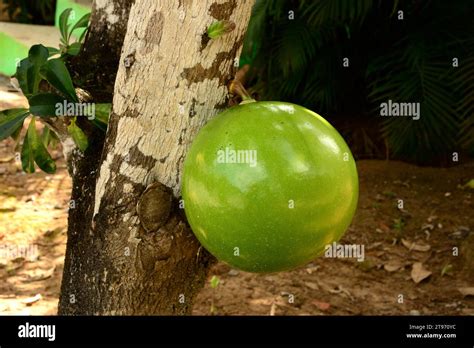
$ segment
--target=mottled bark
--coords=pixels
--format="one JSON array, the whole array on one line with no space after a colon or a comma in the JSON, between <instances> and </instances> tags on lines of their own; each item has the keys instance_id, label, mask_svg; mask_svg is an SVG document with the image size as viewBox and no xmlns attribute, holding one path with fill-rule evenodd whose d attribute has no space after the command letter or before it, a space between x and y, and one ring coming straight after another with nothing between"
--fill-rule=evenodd
<instances>
[{"instance_id":1,"label":"mottled bark","mask_svg":"<svg viewBox=\"0 0 474 348\"><path fill-rule=\"evenodd\" d=\"M226 104L228 97L227 84L234 76L245 30L248 22L253 1L137 0L131 11L115 86L113 108L94 194L94 200L86 202L88 213L93 209L92 221L87 215L80 237L71 232L76 244L71 246L70 261L66 266L61 301L61 314L190 314L193 299L202 286L209 266L213 260L200 246L190 230L178 205L180 193L181 170L186 151L198 130ZM203 40L207 27L216 20L231 20L237 25L232 32L215 40ZM146 189L152 183L161 190L152 194ZM68 302L71 297L76 301L72 304Z\"/></svg>"}]
</instances>

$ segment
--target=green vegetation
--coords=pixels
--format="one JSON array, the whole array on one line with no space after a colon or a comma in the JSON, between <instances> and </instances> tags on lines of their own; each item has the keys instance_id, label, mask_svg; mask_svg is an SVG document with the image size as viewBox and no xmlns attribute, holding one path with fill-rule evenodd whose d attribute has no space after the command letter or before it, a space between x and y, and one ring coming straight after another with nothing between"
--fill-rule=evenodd
<instances>
[{"instance_id":1,"label":"green vegetation","mask_svg":"<svg viewBox=\"0 0 474 348\"><path fill-rule=\"evenodd\" d=\"M417 2L413 1L349 0L307 0L295 1L277 0L269 1L257 0L246 37L240 65L251 64L250 91L259 95L262 100L290 101L314 110L334 120L350 118L351 126L346 135L350 143L360 141L366 152L372 151L375 146L370 136L356 129L361 122L377 127L383 139L378 143L386 143L390 153L400 158L424 163L437 162L441 157L450 158L452 152L462 149L474 152L474 110L472 81L466 77L474 75L474 23L472 16L474 5L473 1L458 1L455 6L447 1ZM402 117L380 117L379 110L380 104L389 100L421 103L421 118L416 121ZM344 58L348 58L348 66L343 66Z\"/></svg>"},{"instance_id":2,"label":"green vegetation","mask_svg":"<svg viewBox=\"0 0 474 348\"><path fill-rule=\"evenodd\" d=\"M69 25L69 16L72 9L67 9L60 16L59 29L61 33L61 41L58 49L41 45L35 45L30 48L28 57L20 61L15 75L23 93L27 97L29 104L29 109L13 109L0 112L0 140L12 137L18 144L25 119L31 115L31 118L27 132L22 142L21 153L22 168L26 172L31 173L35 171L35 163L42 170L48 173L55 173L56 165L48 151L48 146L57 144L57 136L50 130L51 124L46 122L41 135L39 135L36 126L36 117L66 116L57 114L57 106L67 102L76 103L80 102L65 62L70 57L78 54L85 35L85 31L77 41L71 43L71 34L78 29L87 28L90 14L86 14L73 25ZM69 133L81 151L86 151L88 144L87 137L76 122L77 116L71 116L67 128ZM106 129L108 115L110 108L110 104L97 105L92 122L102 130Z\"/></svg>"}]
</instances>

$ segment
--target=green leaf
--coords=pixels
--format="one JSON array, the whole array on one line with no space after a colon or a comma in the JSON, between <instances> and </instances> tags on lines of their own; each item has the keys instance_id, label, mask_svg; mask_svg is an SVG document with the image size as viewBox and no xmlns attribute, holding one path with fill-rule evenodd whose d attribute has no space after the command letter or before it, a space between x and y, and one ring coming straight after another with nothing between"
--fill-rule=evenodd
<instances>
[{"instance_id":1,"label":"green leaf","mask_svg":"<svg viewBox=\"0 0 474 348\"><path fill-rule=\"evenodd\" d=\"M32 68L32 64L27 57L26 59L21 60L16 70L15 76L17 79L19 83L21 89L23 93L26 97L30 96L32 93L28 83L28 76L27 72Z\"/></svg>"},{"instance_id":2,"label":"green leaf","mask_svg":"<svg viewBox=\"0 0 474 348\"><path fill-rule=\"evenodd\" d=\"M65 9L61 14L59 20L59 27L62 38L64 39L67 44L68 41L68 31L69 27L68 22L70 14L72 10L72 8L67 8L69 9Z\"/></svg>"},{"instance_id":3,"label":"green leaf","mask_svg":"<svg viewBox=\"0 0 474 348\"><path fill-rule=\"evenodd\" d=\"M15 109L7 110L0 112L0 140L4 140L15 132L21 127L24 121L29 114L29 110L22 108L20 109Z\"/></svg>"},{"instance_id":4,"label":"green leaf","mask_svg":"<svg viewBox=\"0 0 474 348\"><path fill-rule=\"evenodd\" d=\"M213 275L210 281L210 284L211 288L216 289L219 284L220 280L217 276Z\"/></svg>"},{"instance_id":5,"label":"green leaf","mask_svg":"<svg viewBox=\"0 0 474 348\"><path fill-rule=\"evenodd\" d=\"M103 103L105 104L96 104L95 109L95 117L92 121L93 124L100 129L105 132L107 130L107 126L111 110L112 104L108 103Z\"/></svg>"},{"instance_id":6,"label":"green leaf","mask_svg":"<svg viewBox=\"0 0 474 348\"><path fill-rule=\"evenodd\" d=\"M224 20L220 21L217 21L213 23L209 26L207 30L207 34L210 39L216 39L225 34L230 32L235 29L235 23L230 21Z\"/></svg>"},{"instance_id":7,"label":"green leaf","mask_svg":"<svg viewBox=\"0 0 474 348\"><path fill-rule=\"evenodd\" d=\"M465 188L474 189L474 179L470 179L465 185L462 186Z\"/></svg>"},{"instance_id":8,"label":"green leaf","mask_svg":"<svg viewBox=\"0 0 474 348\"><path fill-rule=\"evenodd\" d=\"M10 136L17 144L18 142L18 140L21 134L21 133L23 126L23 122L21 122L18 126L13 132Z\"/></svg>"},{"instance_id":9,"label":"green leaf","mask_svg":"<svg viewBox=\"0 0 474 348\"><path fill-rule=\"evenodd\" d=\"M100 103L95 105L95 119L102 123L107 124L109 119L110 111L111 113L112 104L110 103Z\"/></svg>"},{"instance_id":10,"label":"green leaf","mask_svg":"<svg viewBox=\"0 0 474 348\"><path fill-rule=\"evenodd\" d=\"M80 42L76 42L72 44L71 44L67 49L66 53L70 55L75 56L78 54L79 54L81 48L81 44Z\"/></svg>"},{"instance_id":11,"label":"green leaf","mask_svg":"<svg viewBox=\"0 0 474 348\"><path fill-rule=\"evenodd\" d=\"M89 30L88 27L87 29L83 31L78 40L79 43L83 43L84 39L86 35Z\"/></svg>"},{"instance_id":12,"label":"green leaf","mask_svg":"<svg viewBox=\"0 0 474 348\"><path fill-rule=\"evenodd\" d=\"M61 116L57 114L57 104L63 104L65 99L55 94L49 93L41 93L35 95L29 99L30 111L33 115L38 116L47 116L51 117L56 116Z\"/></svg>"},{"instance_id":13,"label":"green leaf","mask_svg":"<svg viewBox=\"0 0 474 348\"><path fill-rule=\"evenodd\" d=\"M87 149L88 145L88 141L87 137L82 130L82 129L77 126L74 119L73 118L71 124L67 127L68 131L71 135L74 141L80 150L83 152Z\"/></svg>"},{"instance_id":14,"label":"green leaf","mask_svg":"<svg viewBox=\"0 0 474 348\"><path fill-rule=\"evenodd\" d=\"M451 274L453 269L453 265L451 264L447 264L442 268L441 272L441 276L447 275Z\"/></svg>"},{"instance_id":15,"label":"green leaf","mask_svg":"<svg viewBox=\"0 0 474 348\"><path fill-rule=\"evenodd\" d=\"M27 136L28 140L28 144L31 150L34 160L40 169L49 174L55 173L56 169L56 165L54 161L51 157L43 143L40 137L38 136L35 125L35 117L32 117L28 130Z\"/></svg>"},{"instance_id":16,"label":"green leaf","mask_svg":"<svg viewBox=\"0 0 474 348\"><path fill-rule=\"evenodd\" d=\"M60 50L56 48L52 47L46 47L48 51L49 55L49 56L53 56L53 55L61 53L60 52Z\"/></svg>"},{"instance_id":17,"label":"green leaf","mask_svg":"<svg viewBox=\"0 0 474 348\"><path fill-rule=\"evenodd\" d=\"M57 136L46 124L43 130L41 138L42 138L42 141L45 147L52 146L50 147L54 148L58 145L59 141L58 137Z\"/></svg>"},{"instance_id":18,"label":"green leaf","mask_svg":"<svg viewBox=\"0 0 474 348\"><path fill-rule=\"evenodd\" d=\"M45 147L47 148L49 144L50 139L50 130L48 126L44 126L43 131L41 137L42 142Z\"/></svg>"},{"instance_id":19,"label":"green leaf","mask_svg":"<svg viewBox=\"0 0 474 348\"><path fill-rule=\"evenodd\" d=\"M71 33L75 30L81 28L86 28L88 25L91 14L92 13L87 13L79 19L73 27L70 32Z\"/></svg>"},{"instance_id":20,"label":"green leaf","mask_svg":"<svg viewBox=\"0 0 474 348\"><path fill-rule=\"evenodd\" d=\"M27 58L21 60L16 72L16 76L19 82L21 88L23 92L27 97L37 92L41 80L40 71L41 67L45 64L49 56L48 49L42 45L35 45L30 48L29 53Z\"/></svg>"},{"instance_id":21,"label":"green leaf","mask_svg":"<svg viewBox=\"0 0 474 348\"><path fill-rule=\"evenodd\" d=\"M65 95L69 99L75 102L79 101L78 100L70 75L63 61L59 58L55 59L51 59L46 62L41 69L41 75L54 87Z\"/></svg>"},{"instance_id":22,"label":"green leaf","mask_svg":"<svg viewBox=\"0 0 474 348\"><path fill-rule=\"evenodd\" d=\"M34 173L35 171L34 161L33 154L28 138L28 132L24 139L21 154L22 169L27 173ZM29 128L28 131L29 133Z\"/></svg>"}]
</instances>

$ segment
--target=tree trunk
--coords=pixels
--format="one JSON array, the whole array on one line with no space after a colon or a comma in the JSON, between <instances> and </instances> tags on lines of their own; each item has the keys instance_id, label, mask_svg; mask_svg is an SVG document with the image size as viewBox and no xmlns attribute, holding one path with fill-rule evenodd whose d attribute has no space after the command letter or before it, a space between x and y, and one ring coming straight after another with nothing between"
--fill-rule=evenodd
<instances>
[{"instance_id":1,"label":"tree trunk","mask_svg":"<svg viewBox=\"0 0 474 348\"><path fill-rule=\"evenodd\" d=\"M121 50L126 31L126 25L133 0L109 0L94 2L89 30L82 51L69 62L69 69L72 74L74 82L91 94L94 102L112 103L113 85L118 68ZM89 146L85 153L78 151L66 129L66 124L63 119L51 119L55 121L53 125L62 143L73 185L72 189L69 213L68 236L64 269L63 279L70 279L69 274L73 266L77 269L81 267L80 254L90 243L84 238L88 233L93 212L90 202L94 201L95 184L105 137L103 133L82 119L78 120L88 135L89 141ZM59 305L59 314L75 313L71 307L75 302L75 298L72 292L70 297L63 295L70 285L63 281ZM97 64L105 56L107 55L106 64ZM109 80L99 76L110 76ZM108 54L104 55L104 46Z\"/></svg>"},{"instance_id":2,"label":"tree trunk","mask_svg":"<svg viewBox=\"0 0 474 348\"><path fill-rule=\"evenodd\" d=\"M109 103L112 101L114 85L123 43L126 31L130 9L135 0L96 0L93 4L89 29L83 49L79 55L71 59L69 66L73 73L73 79L76 85L88 91L94 101L98 103Z\"/></svg>"},{"instance_id":3,"label":"tree trunk","mask_svg":"<svg viewBox=\"0 0 474 348\"><path fill-rule=\"evenodd\" d=\"M190 230L178 205L182 164L187 149L200 127L225 106L228 98L227 85L234 75L245 30L248 22L253 1L180 0L137 0L131 11L115 86L112 112L94 193L94 200L81 203L76 209L93 212L92 220L86 213L87 220L76 214L77 220L69 219L72 230L78 224L81 234L69 231L74 241L68 244L60 307L60 314L118 314L122 315L171 314L187 314L191 312L193 299L202 286L209 266L213 260L200 246ZM229 20L235 23L235 29L223 37L210 41L205 33L208 26L216 20Z\"/></svg>"}]
</instances>

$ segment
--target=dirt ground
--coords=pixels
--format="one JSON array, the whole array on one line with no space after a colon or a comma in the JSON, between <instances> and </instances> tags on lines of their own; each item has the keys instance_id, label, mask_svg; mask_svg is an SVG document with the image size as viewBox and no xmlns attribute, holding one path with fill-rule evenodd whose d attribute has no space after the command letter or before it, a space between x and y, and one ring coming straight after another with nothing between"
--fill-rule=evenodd
<instances>
[{"instance_id":1,"label":"dirt ground","mask_svg":"<svg viewBox=\"0 0 474 348\"><path fill-rule=\"evenodd\" d=\"M474 175L474 162L447 169L418 167L400 162L365 160L357 162L360 178L360 197L358 209L352 224L341 242L345 244L363 244L365 248L365 260L319 258L302 268L289 272L261 275L237 271L220 262L212 269L205 287L198 297L193 314L206 315L373 315L419 314L474 315L474 237L473 190L464 186ZM71 184L59 151L53 155L58 158L58 171L54 176L40 172L30 175L22 174L19 161L15 157L13 141L0 142L0 314L56 314L66 240L68 202ZM12 258L11 250L18 245L31 247L29 256ZM219 282L217 287L212 287L210 280L214 275ZM459 256L453 255L454 246L459 248ZM403 200L403 210L398 205L399 199Z\"/></svg>"},{"instance_id":2,"label":"dirt ground","mask_svg":"<svg viewBox=\"0 0 474 348\"><path fill-rule=\"evenodd\" d=\"M424 315L474 315L474 238L473 189L465 186L474 176L474 160L448 169L442 168L419 167L400 162L371 160L357 161L360 183L360 193L358 209L352 224L340 243L364 245L365 251L364 261L320 257L304 267L290 272L263 275L240 272L220 263L212 268L205 286L195 302L194 315L394 315L399 314ZM53 151L53 158L57 159L58 172L52 176L39 171L34 174L23 174L13 140L0 141L0 314L51 315L56 313L65 252L68 206L71 183L60 151ZM7 80L0 75L0 109L24 106L25 99L13 91Z\"/></svg>"}]
</instances>

